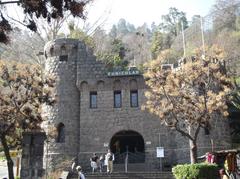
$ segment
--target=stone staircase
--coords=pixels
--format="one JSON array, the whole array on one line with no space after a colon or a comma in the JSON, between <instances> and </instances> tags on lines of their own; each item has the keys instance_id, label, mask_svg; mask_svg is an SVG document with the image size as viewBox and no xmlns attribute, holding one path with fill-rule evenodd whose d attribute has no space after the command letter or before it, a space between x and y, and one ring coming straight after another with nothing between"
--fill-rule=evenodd
<instances>
[{"instance_id":1,"label":"stone staircase","mask_svg":"<svg viewBox=\"0 0 240 179\"><path fill-rule=\"evenodd\" d=\"M104 173L86 174L86 179L174 179L174 178L171 172L130 172L126 173L122 172L115 172L111 174Z\"/></svg>"},{"instance_id":2,"label":"stone staircase","mask_svg":"<svg viewBox=\"0 0 240 179\"><path fill-rule=\"evenodd\" d=\"M149 167L145 164L141 163L135 163L133 164L128 164L127 169L130 172L142 172L149 171ZM113 168L114 173L115 171L118 172L125 172L125 165L123 164L115 164L114 163Z\"/></svg>"},{"instance_id":3,"label":"stone staircase","mask_svg":"<svg viewBox=\"0 0 240 179\"><path fill-rule=\"evenodd\" d=\"M84 168L84 173L86 177L86 179L174 179L174 177L171 172L170 170L165 171L165 170L160 172L159 169L153 170L149 170L149 166L145 164L141 163L137 163L133 164L128 164L128 172L125 172L125 165L123 164L114 164L113 169L114 172L111 174L107 174L106 171L106 166L103 170L103 173L100 173L98 169L97 172L93 173L91 172L91 168ZM72 176L67 178L68 179L78 179L77 175L76 174Z\"/></svg>"}]
</instances>

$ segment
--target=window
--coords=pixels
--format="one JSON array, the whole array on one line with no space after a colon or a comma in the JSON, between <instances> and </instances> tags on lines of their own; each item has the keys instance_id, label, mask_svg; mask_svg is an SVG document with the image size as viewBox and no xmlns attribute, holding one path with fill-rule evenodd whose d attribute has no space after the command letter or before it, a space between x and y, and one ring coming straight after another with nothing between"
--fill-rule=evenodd
<instances>
[{"instance_id":1,"label":"window","mask_svg":"<svg viewBox=\"0 0 240 179\"><path fill-rule=\"evenodd\" d=\"M64 61L68 61L68 55L62 55L60 56L59 57L59 61L63 62Z\"/></svg>"},{"instance_id":2,"label":"window","mask_svg":"<svg viewBox=\"0 0 240 179\"><path fill-rule=\"evenodd\" d=\"M211 127L209 123L207 122L204 127L205 136L206 135L210 135L210 129Z\"/></svg>"},{"instance_id":3,"label":"window","mask_svg":"<svg viewBox=\"0 0 240 179\"><path fill-rule=\"evenodd\" d=\"M136 90L131 90L130 93L130 99L131 107L138 107L138 91Z\"/></svg>"},{"instance_id":4,"label":"window","mask_svg":"<svg viewBox=\"0 0 240 179\"><path fill-rule=\"evenodd\" d=\"M97 92L90 92L90 108L97 108Z\"/></svg>"},{"instance_id":5,"label":"window","mask_svg":"<svg viewBox=\"0 0 240 179\"><path fill-rule=\"evenodd\" d=\"M59 123L58 127L57 128L57 135L56 142L59 143L64 143L65 141L65 127L63 123Z\"/></svg>"},{"instance_id":6,"label":"window","mask_svg":"<svg viewBox=\"0 0 240 179\"><path fill-rule=\"evenodd\" d=\"M122 104L121 105L122 101L121 96L121 91L114 91L114 107L116 108L120 108Z\"/></svg>"}]
</instances>

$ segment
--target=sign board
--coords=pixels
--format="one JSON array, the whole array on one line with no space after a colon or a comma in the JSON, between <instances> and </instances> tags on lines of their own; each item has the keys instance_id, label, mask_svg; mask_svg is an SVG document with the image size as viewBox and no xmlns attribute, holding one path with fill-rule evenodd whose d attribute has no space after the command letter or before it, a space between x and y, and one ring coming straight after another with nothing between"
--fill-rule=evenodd
<instances>
[{"instance_id":1,"label":"sign board","mask_svg":"<svg viewBox=\"0 0 240 179\"><path fill-rule=\"evenodd\" d=\"M151 145L151 141L146 141L146 145Z\"/></svg>"},{"instance_id":2,"label":"sign board","mask_svg":"<svg viewBox=\"0 0 240 179\"><path fill-rule=\"evenodd\" d=\"M107 73L108 77L121 76L129 76L136 75L140 75L140 71L136 70L132 70L130 71L119 71L109 72Z\"/></svg>"},{"instance_id":3,"label":"sign board","mask_svg":"<svg viewBox=\"0 0 240 179\"><path fill-rule=\"evenodd\" d=\"M157 147L156 150L157 154L157 158L163 158L164 156L164 148L162 147Z\"/></svg>"},{"instance_id":4,"label":"sign board","mask_svg":"<svg viewBox=\"0 0 240 179\"><path fill-rule=\"evenodd\" d=\"M104 147L108 147L109 145L109 143L104 143Z\"/></svg>"}]
</instances>

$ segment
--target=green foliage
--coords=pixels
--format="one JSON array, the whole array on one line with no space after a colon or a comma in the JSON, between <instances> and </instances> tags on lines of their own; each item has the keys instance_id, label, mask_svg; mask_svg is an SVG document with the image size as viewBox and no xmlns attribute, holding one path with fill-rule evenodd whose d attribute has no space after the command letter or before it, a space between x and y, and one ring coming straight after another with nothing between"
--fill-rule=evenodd
<instances>
[{"instance_id":1,"label":"green foliage","mask_svg":"<svg viewBox=\"0 0 240 179\"><path fill-rule=\"evenodd\" d=\"M237 77L233 79L233 82L235 86L235 89L232 93L231 104L232 102L233 106L240 110L240 77Z\"/></svg>"},{"instance_id":2,"label":"green foliage","mask_svg":"<svg viewBox=\"0 0 240 179\"><path fill-rule=\"evenodd\" d=\"M106 65L108 69L109 70L111 71L115 69L119 69L123 70L127 68L128 64L128 61L126 60L124 60L126 50L125 46L122 41L118 39L114 39L111 43L111 49L107 52L97 54L97 57L103 61Z\"/></svg>"},{"instance_id":3,"label":"green foliage","mask_svg":"<svg viewBox=\"0 0 240 179\"><path fill-rule=\"evenodd\" d=\"M3 148L0 144L0 152L4 151L3 150Z\"/></svg>"},{"instance_id":4,"label":"green foliage","mask_svg":"<svg viewBox=\"0 0 240 179\"><path fill-rule=\"evenodd\" d=\"M233 79L233 82L235 86L235 88L232 92L230 98L231 103L229 105L230 119L229 123L231 130L231 134L232 142L236 144L239 144L240 138L240 124L239 117L238 117L240 113L240 78L238 77L237 77Z\"/></svg>"},{"instance_id":5,"label":"green foliage","mask_svg":"<svg viewBox=\"0 0 240 179\"><path fill-rule=\"evenodd\" d=\"M152 39L151 49L152 59L156 59L158 55L160 52L161 51L164 49L163 35L164 34L158 31L155 31L153 35L153 41Z\"/></svg>"},{"instance_id":6,"label":"green foliage","mask_svg":"<svg viewBox=\"0 0 240 179\"><path fill-rule=\"evenodd\" d=\"M240 91L238 91L233 94L232 104L238 109L240 109Z\"/></svg>"},{"instance_id":7,"label":"green foliage","mask_svg":"<svg viewBox=\"0 0 240 179\"><path fill-rule=\"evenodd\" d=\"M70 33L68 37L70 38L82 40L86 45L92 48L94 48L95 45L94 42L93 38L88 35L81 29L76 26L73 21L69 23L68 26Z\"/></svg>"},{"instance_id":8,"label":"green foliage","mask_svg":"<svg viewBox=\"0 0 240 179\"><path fill-rule=\"evenodd\" d=\"M210 179L218 178L218 169L217 165L213 164L201 163L197 163L199 164L190 164L178 165L173 168L172 171L176 179L203 179L212 178Z\"/></svg>"},{"instance_id":9,"label":"green foliage","mask_svg":"<svg viewBox=\"0 0 240 179\"><path fill-rule=\"evenodd\" d=\"M128 61L124 60L123 60L119 57L120 56L115 54L109 53L104 53L102 54L97 54L97 57L102 60L105 64L107 68L110 71L114 71L112 70L120 68L122 70L126 69L128 65Z\"/></svg>"},{"instance_id":10,"label":"green foliage","mask_svg":"<svg viewBox=\"0 0 240 179\"><path fill-rule=\"evenodd\" d=\"M180 11L176 8L170 8L168 14L162 16L163 21L159 26L159 28L154 31L151 44L151 49L152 59L156 59L162 50L169 49L171 46L173 42L175 37L181 32L183 25L183 29L186 29L188 26L186 15L184 12Z\"/></svg>"},{"instance_id":11,"label":"green foliage","mask_svg":"<svg viewBox=\"0 0 240 179\"><path fill-rule=\"evenodd\" d=\"M6 157L5 156L0 154L0 161L2 161L6 160Z\"/></svg>"},{"instance_id":12,"label":"green foliage","mask_svg":"<svg viewBox=\"0 0 240 179\"><path fill-rule=\"evenodd\" d=\"M181 26L183 25L183 29L186 29L188 26L188 22L186 16L186 14L184 12L180 11L176 8L171 7L168 14L162 16L163 22L161 25L164 31L171 34L171 35L176 36L178 35L181 30Z\"/></svg>"},{"instance_id":13,"label":"green foliage","mask_svg":"<svg viewBox=\"0 0 240 179\"><path fill-rule=\"evenodd\" d=\"M111 44L112 46L111 52L114 54L117 54L115 55L119 56L120 59L123 59L125 56L125 50L126 50L122 41L118 39L114 39Z\"/></svg>"}]
</instances>

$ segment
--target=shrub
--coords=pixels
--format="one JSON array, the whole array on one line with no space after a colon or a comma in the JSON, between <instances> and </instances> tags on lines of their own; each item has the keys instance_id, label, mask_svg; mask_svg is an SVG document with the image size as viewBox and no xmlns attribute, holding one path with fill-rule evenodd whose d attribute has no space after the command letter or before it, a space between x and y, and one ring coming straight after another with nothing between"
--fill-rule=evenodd
<instances>
[{"instance_id":1,"label":"shrub","mask_svg":"<svg viewBox=\"0 0 240 179\"><path fill-rule=\"evenodd\" d=\"M3 150L3 148L0 143L0 152L4 151Z\"/></svg>"},{"instance_id":2,"label":"shrub","mask_svg":"<svg viewBox=\"0 0 240 179\"><path fill-rule=\"evenodd\" d=\"M217 178L219 177L218 173L218 169L217 165L213 164L201 163L197 163L199 164L190 164L178 165L173 168L172 171L176 179L210 179Z\"/></svg>"}]
</instances>

